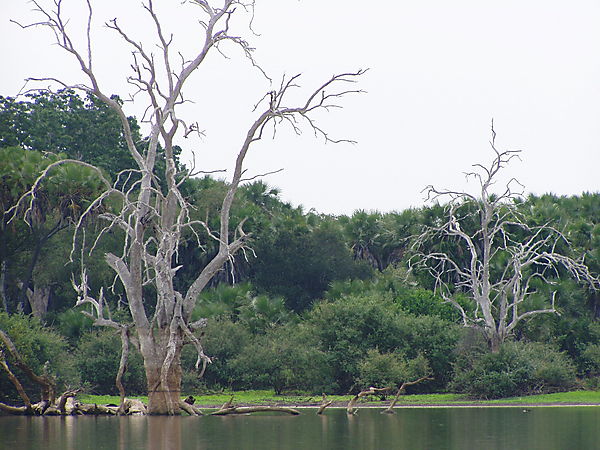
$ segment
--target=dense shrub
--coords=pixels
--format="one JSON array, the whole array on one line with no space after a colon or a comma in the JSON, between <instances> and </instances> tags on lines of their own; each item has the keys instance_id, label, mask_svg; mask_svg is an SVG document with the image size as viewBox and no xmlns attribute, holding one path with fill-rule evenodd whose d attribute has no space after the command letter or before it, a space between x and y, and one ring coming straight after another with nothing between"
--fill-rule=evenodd
<instances>
[{"instance_id":1,"label":"dense shrub","mask_svg":"<svg viewBox=\"0 0 600 450\"><path fill-rule=\"evenodd\" d=\"M202 380L198 380L193 374L197 355L194 348L190 346L183 347L182 364L185 376L183 389L199 389L201 381L213 389L232 387L237 375L233 370L230 363L239 353L243 352L252 339L252 335L243 324L234 322L226 317L208 321L202 341L205 353L212 359L212 364L209 364Z\"/></svg>"},{"instance_id":2,"label":"dense shrub","mask_svg":"<svg viewBox=\"0 0 600 450\"><path fill-rule=\"evenodd\" d=\"M286 391L296 390L309 391L315 393L334 391L335 387L327 355L320 350L313 334L307 328L293 324L289 324L270 331L265 335L255 336L254 340L248 345L231 361L231 365L242 388L273 388L276 394L280 394Z\"/></svg>"},{"instance_id":3,"label":"dense shrub","mask_svg":"<svg viewBox=\"0 0 600 450\"><path fill-rule=\"evenodd\" d=\"M320 342L323 350L330 357L335 379L339 384L341 392L346 392L354 386L359 376L359 365L370 349L375 349L384 354L399 351L409 359L415 359L420 353L428 360L435 382L429 385L430 389L444 387L451 372L455 346L458 338L457 326L452 323L436 317L421 316L417 317L405 313L388 296L366 295L346 296L332 302L325 302L316 306L306 318Z\"/></svg>"},{"instance_id":4,"label":"dense shrub","mask_svg":"<svg viewBox=\"0 0 600 450\"><path fill-rule=\"evenodd\" d=\"M375 349L370 349L363 360L359 364L359 372L357 383L362 389L372 386L380 388L393 388L398 387L404 382L416 380L431 373L428 361L421 353L415 359L409 359L401 352L387 353L383 354Z\"/></svg>"},{"instance_id":5,"label":"dense shrub","mask_svg":"<svg viewBox=\"0 0 600 450\"><path fill-rule=\"evenodd\" d=\"M575 369L570 359L563 353L559 352L549 345L540 343L505 342L497 353L491 353L481 350L474 350L460 355L455 366L455 372L451 387L457 392L465 393L474 398L490 399L566 390L575 384Z\"/></svg>"},{"instance_id":6,"label":"dense shrub","mask_svg":"<svg viewBox=\"0 0 600 450\"><path fill-rule=\"evenodd\" d=\"M113 395L119 393L114 382L118 371L121 355L121 341L118 333L113 330L103 330L87 333L80 339L76 354L76 364L81 376L81 380L89 386L94 394L109 394ZM140 394L146 392L146 380L141 356L131 344L127 368L122 380L127 394Z\"/></svg>"},{"instance_id":7,"label":"dense shrub","mask_svg":"<svg viewBox=\"0 0 600 450\"><path fill-rule=\"evenodd\" d=\"M583 373L588 376L600 376L600 345L596 344L589 344L582 353L580 359Z\"/></svg>"},{"instance_id":8,"label":"dense shrub","mask_svg":"<svg viewBox=\"0 0 600 450\"><path fill-rule=\"evenodd\" d=\"M49 376L56 381L58 390L64 389L66 386L73 387L78 384L77 374L66 342L60 335L48 328L41 325L39 321L33 317L17 314L9 316L5 313L0 313L0 329L6 333L15 345L22 359L36 374ZM14 361L8 350L0 342L0 348L3 352L11 370L23 385L30 398L34 401L39 400L39 386L33 383L14 365ZM4 371L0 369L0 401L12 403L20 402L17 392Z\"/></svg>"},{"instance_id":9,"label":"dense shrub","mask_svg":"<svg viewBox=\"0 0 600 450\"><path fill-rule=\"evenodd\" d=\"M85 333L91 331L93 328L93 320L89 317L85 315L80 311L76 309L69 309L56 315L53 321L54 323L54 327L59 331L61 335L68 339L71 344L75 344Z\"/></svg>"}]
</instances>

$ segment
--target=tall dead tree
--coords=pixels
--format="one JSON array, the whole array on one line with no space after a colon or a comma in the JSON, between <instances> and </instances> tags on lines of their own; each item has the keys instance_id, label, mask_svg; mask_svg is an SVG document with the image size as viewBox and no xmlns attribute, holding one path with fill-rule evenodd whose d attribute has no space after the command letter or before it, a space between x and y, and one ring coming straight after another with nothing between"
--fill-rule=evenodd
<instances>
[{"instance_id":1,"label":"tall dead tree","mask_svg":"<svg viewBox=\"0 0 600 450\"><path fill-rule=\"evenodd\" d=\"M494 157L489 166L474 164L474 171L466 173L467 178L474 178L478 185L478 193L439 189L432 186L427 187L428 198L433 201L447 200L447 219L439 226L431 227L416 239L416 254L411 263L428 271L435 281L436 291L459 311L464 325L482 330L494 353L520 322L533 316L546 313L558 313L555 304L556 291L551 293L544 308L535 308L526 301L535 292L534 279L540 279L552 286L561 269L593 289L600 288L600 281L589 270L582 259L577 260L561 253L559 248L568 247L568 241L561 231L548 224L532 227L527 225L519 213L515 200L522 198L522 185L513 177L498 191L493 191L503 170L521 152L513 150L497 150L495 142L496 134L492 125L491 147ZM424 251L431 243L448 242L459 251ZM471 299L474 306L472 310L458 303L456 293L464 293Z\"/></svg>"},{"instance_id":2,"label":"tall dead tree","mask_svg":"<svg viewBox=\"0 0 600 450\"><path fill-rule=\"evenodd\" d=\"M136 40L115 19L105 24L132 50L131 74L126 79L135 92L134 101L145 100L149 115L146 119L150 127L149 138L142 143L135 142L123 106L105 91L93 65L91 32L93 24L91 0L86 0L88 11L86 40L80 48L73 39L60 0L53 0L48 8L39 0L32 0L42 20L22 27L40 26L51 30L57 44L76 60L84 77L83 83L72 85L52 77L33 78L28 81L56 82L60 87L75 89L96 97L112 108L120 118L127 146L138 166L120 176L90 207L81 220L109 197L119 197L121 204L119 211L100 215L107 223L106 230L117 227L124 231L126 239L122 255L106 254L105 259L124 287L134 326L130 332L123 332L121 336L131 336L143 356L147 381L150 414L174 414L179 412L181 375L180 354L185 341L193 342L198 352L197 368L210 362L193 332L205 325L205 320L191 322L191 315L198 295L212 278L235 253L246 246L248 238L242 227L244 223L230 224L230 210L238 187L243 180L243 164L250 147L262 138L267 126L290 125L297 134L304 125L326 141L338 143L314 121L313 113L335 107L343 96L360 91L348 88L364 71L337 74L307 94L302 102L292 105L287 104L288 93L298 87L298 75L283 79L279 86L266 94L255 108L255 120L241 135L241 142L228 188L220 212L220 230L211 230L205 222L191 219L190 206L179 190L183 179L177 170L174 148L176 139L198 130L197 125L189 125L177 113L185 99L183 89L192 73L200 69L210 53L221 50L220 44L227 42L240 48L251 64L257 67L248 41L232 32L232 17L245 13L254 15L254 0L221 0L218 7L210 0L190 0L168 8L190 8L189 14L196 15L201 26L197 52L188 58L173 50L173 35L167 33L152 0L148 0L141 6L154 25L145 40ZM177 292L173 280L178 269L177 252L183 232L190 229L202 230L219 243L218 253L198 274L185 292ZM122 325L112 319L102 293L92 296L84 273L73 283L79 295L78 305L90 304L97 324L121 329ZM160 176L166 189L161 188L156 174L159 151L164 152L165 168ZM43 180L42 176L21 202L35 202L36 188ZM144 286L150 283L155 287L156 299L146 299ZM155 305L151 315L147 305Z\"/></svg>"}]
</instances>

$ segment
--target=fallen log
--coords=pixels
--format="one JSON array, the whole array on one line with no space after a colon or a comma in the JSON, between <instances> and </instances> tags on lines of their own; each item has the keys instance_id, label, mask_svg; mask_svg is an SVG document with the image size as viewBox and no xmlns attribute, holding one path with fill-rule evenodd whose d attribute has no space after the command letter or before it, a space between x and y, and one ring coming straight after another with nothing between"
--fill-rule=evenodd
<instances>
[{"instance_id":1,"label":"fallen log","mask_svg":"<svg viewBox=\"0 0 600 450\"><path fill-rule=\"evenodd\" d=\"M281 412L293 415L298 415L301 413L299 411L292 408L285 407L267 406L238 407L234 406L229 407L224 409L223 408L209 414L214 415L220 416L227 415L231 415L248 414L256 412Z\"/></svg>"},{"instance_id":2,"label":"fallen log","mask_svg":"<svg viewBox=\"0 0 600 450\"><path fill-rule=\"evenodd\" d=\"M179 402L179 406L181 410L192 416L200 416L205 414L198 408L188 401L189 398Z\"/></svg>"},{"instance_id":3,"label":"fallen log","mask_svg":"<svg viewBox=\"0 0 600 450\"><path fill-rule=\"evenodd\" d=\"M355 406L359 399L370 395L387 392L392 388L380 388L370 387L365 390L360 392L352 398L349 402L347 406L347 414L351 415L355 414L359 410Z\"/></svg>"}]
</instances>

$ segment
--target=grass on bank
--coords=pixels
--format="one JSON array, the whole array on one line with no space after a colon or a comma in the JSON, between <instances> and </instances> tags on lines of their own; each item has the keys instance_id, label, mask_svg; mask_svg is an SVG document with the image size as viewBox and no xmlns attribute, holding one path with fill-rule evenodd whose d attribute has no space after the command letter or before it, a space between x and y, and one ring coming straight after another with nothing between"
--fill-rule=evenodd
<instances>
[{"instance_id":1,"label":"grass on bank","mask_svg":"<svg viewBox=\"0 0 600 450\"><path fill-rule=\"evenodd\" d=\"M399 408L403 405L416 406L441 405L462 405L466 404L481 405L515 404L513 405L544 404L600 404L600 391L574 391L558 393L527 396L493 400L472 400L461 394L431 394L403 395L397 405ZM273 391L267 390L254 390L250 391L225 392L216 394L194 395L198 406L219 406L226 402L233 396L236 404L266 405L304 405L319 404L322 396L312 395L275 395ZM91 395L79 395L78 400L84 403L109 404L119 404L119 396ZM353 397L349 395L331 395L326 398L335 402L347 403ZM386 401L380 401L378 397L374 396L360 404L386 404L392 399L390 395ZM143 401L147 403L147 396L131 396Z\"/></svg>"}]
</instances>

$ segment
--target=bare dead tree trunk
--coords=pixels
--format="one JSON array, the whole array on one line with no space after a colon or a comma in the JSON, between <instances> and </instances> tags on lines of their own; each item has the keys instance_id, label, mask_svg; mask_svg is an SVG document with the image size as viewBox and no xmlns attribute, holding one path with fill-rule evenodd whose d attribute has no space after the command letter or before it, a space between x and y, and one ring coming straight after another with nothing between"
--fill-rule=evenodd
<instances>
[{"instance_id":1,"label":"bare dead tree trunk","mask_svg":"<svg viewBox=\"0 0 600 450\"><path fill-rule=\"evenodd\" d=\"M180 409L181 368L180 354L186 339L194 345L198 354L197 368L201 373L210 361L194 334L205 322L190 322L197 297L221 268L246 246L249 237L243 230L244 221L234 224L230 223L230 210L239 185L245 181L243 164L251 146L262 139L266 127L288 124L299 135L301 123L328 142L352 142L343 139L335 140L315 122L314 113L337 107L341 98L360 91L346 88L363 74L363 70L335 75L307 93L303 101L289 105L288 92L298 87L298 75L283 79L279 86L267 92L255 107L255 121L241 134L240 145L227 191L221 206L219 230L211 230L205 221L191 219L190 206L180 191L180 185L194 173L177 173L175 153L176 138L198 131L198 125L186 123L178 114L179 106L186 101L183 90L191 75L202 66L207 56L215 50L222 52L220 44L227 42L238 47L252 65L262 71L253 58L252 47L233 30L232 17L246 11L252 14L254 3L237 0L222 0L218 7L209 0L194 0L184 3L181 8L193 7L188 13L197 15L201 28L201 38L195 54L187 57L177 51L172 34L166 34L153 1L147 0L141 6L154 27L146 30L151 36L144 41L133 39L115 18L105 24L133 51L132 72L127 80L136 92L133 100L145 95L148 114L143 120L151 126L148 141L135 142L123 105L103 90L92 62L92 5L88 0L87 41L80 51L72 38L61 0L55 0L54 9L44 8L39 0L32 0L42 20L22 27L39 26L50 29L57 45L74 57L86 82L72 85L50 77L32 79L28 81L54 82L62 87L82 91L101 100L118 114L129 150L138 167L121 174L113 185L105 180L106 190L81 216L75 232L76 237L86 218L109 197L120 199L121 209L100 214L107 224L105 231L118 227L124 232L126 241L121 255L106 254L106 260L124 287L147 377L150 414L177 414ZM177 253L182 233L203 231L219 245L218 252L208 264L198 272L186 292L176 291L174 280L177 269ZM79 296L78 305L91 304L96 325L121 328L112 318L101 292L98 299L89 293L86 274L83 269L80 279L72 282ZM39 185L54 167L71 161L60 161L47 167L29 191L22 197L14 211L31 208ZM164 191L155 174L157 159L163 156L165 163L165 171L158 175L166 187ZM149 283L155 286L156 298L151 302L144 298L144 286ZM151 314L147 307L148 302L156 306ZM131 189L126 179L134 183L135 189Z\"/></svg>"},{"instance_id":2,"label":"bare dead tree trunk","mask_svg":"<svg viewBox=\"0 0 600 450\"><path fill-rule=\"evenodd\" d=\"M122 344L121 351L121 355L119 367L115 382L120 394L119 413L121 415L125 413L125 391L124 387L122 383L122 378L125 372L126 371L129 353L129 328L126 326L122 326L120 335Z\"/></svg>"}]
</instances>

